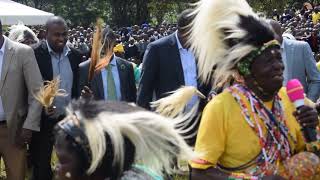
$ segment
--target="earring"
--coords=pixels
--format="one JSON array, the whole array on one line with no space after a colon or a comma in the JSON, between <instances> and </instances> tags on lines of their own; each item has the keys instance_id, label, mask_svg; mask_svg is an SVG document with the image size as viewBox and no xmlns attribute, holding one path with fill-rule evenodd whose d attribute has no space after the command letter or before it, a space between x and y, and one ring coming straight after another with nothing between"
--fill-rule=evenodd
<instances>
[{"instance_id":1,"label":"earring","mask_svg":"<svg viewBox=\"0 0 320 180\"><path fill-rule=\"evenodd\" d=\"M67 172L65 175L65 177L70 179L72 177L70 172Z\"/></svg>"}]
</instances>

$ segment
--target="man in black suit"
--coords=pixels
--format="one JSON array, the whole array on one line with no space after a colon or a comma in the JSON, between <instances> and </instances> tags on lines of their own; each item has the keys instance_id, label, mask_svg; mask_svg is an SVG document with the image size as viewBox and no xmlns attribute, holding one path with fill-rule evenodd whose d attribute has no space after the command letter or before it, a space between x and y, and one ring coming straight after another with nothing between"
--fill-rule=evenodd
<instances>
[{"instance_id":1,"label":"man in black suit","mask_svg":"<svg viewBox=\"0 0 320 180\"><path fill-rule=\"evenodd\" d=\"M53 133L53 129L56 123L64 118L65 114L65 108L71 100L79 97L79 81L78 76L81 59L80 53L76 50L70 47L66 46L67 38L67 25L64 19L60 17L51 17L46 24L46 41L42 41L33 47L38 65L44 81L50 81L59 76L61 81L59 89L63 89L69 94L65 97L57 97L54 99L53 106L48 113L42 112L40 133L34 134L30 148L33 169L32 180L48 180L52 179L51 161L51 157L54 140Z\"/></svg>"},{"instance_id":2,"label":"man in black suit","mask_svg":"<svg viewBox=\"0 0 320 180\"><path fill-rule=\"evenodd\" d=\"M180 14L178 20L178 28L177 32L149 44L144 56L143 62L142 73L138 91L137 102L138 105L147 109L150 109L150 102L160 99L168 95L168 93L176 90L183 86L193 86L199 89L204 95L209 95L210 87L206 85L201 85L198 80L196 60L192 52L188 49L189 47L187 43L188 31L187 26L192 22L192 17L189 16L190 10L186 10ZM191 109L192 106L196 104L198 97L194 97L188 104L186 109ZM201 101L199 107L199 112L201 112L205 105L206 101ZM188 142L192 144L194 142Z\"/></svg>"},{"instance_id":3,"label":"man in black suit","mask_svg":"<svg viewBox=\"0 0 320 180\"><path fill-rule=\"evenodd\" d=\"M116 36L112 30L108 28L105 28L102 33L103 47L103 51L104 56L96 67L92 80L88 83L88 77L91 60L88 60L80 64L80 86L79 90L83 91L88 86L95 100L108 100L117 101L136 102L136 89L134 76L133 65L130 63L114 55L113 48L116 44Z\"/></svg>"},{"instance_id":4,"label":"man in black suit","mask_svg":"<svg viewBox=\"0 0 320 180\"><path fill-rule=\"evenodd\" d=\"M160 39L148 45L143 61L142 73L138 91L137 104L142 107L150 110L150 102L162 98L168 94L166 93L176 90L185 85L198 87L200 91L206 95L209 88L202 87L198 82L196 60L189 48L187 44L187 33L188 31L186 27L193 19L188 14L191 10L186 10L181 13L178 19L178 30L174 33L166 37Z\"/></svg>"}]
</instances>

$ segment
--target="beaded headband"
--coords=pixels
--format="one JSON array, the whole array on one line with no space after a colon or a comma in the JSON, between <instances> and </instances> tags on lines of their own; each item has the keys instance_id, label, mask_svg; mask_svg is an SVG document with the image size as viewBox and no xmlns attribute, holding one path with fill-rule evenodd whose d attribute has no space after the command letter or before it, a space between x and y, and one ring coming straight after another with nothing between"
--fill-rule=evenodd
<instances>
[{"instance_id":1,"label":"beaded headband","mask_svg":"<svg viewBox=\"0 0 320 180\"><path fill-rule=\"evenodd\" d=\"M57 125L60 129L61 129L68 135L72 138L72 143L71 145L76 148L80 151L87 162L90 163L92 159L91 151L90 149L89 142L86 135L85 134L83 125L79 120L75 113L74 116L69 116L69 119L68 117L64 120L59 122Z\"/></svg>"},{"instance_id":2,"label":"beaded headband","mask_svg":"<svg viewBox=\"0 0 320 180\"><path fill-rule=\"evenodd\" d=\"M276 40L272 40L266 43L261 47L254 50L250 53L241 61L237 64L237 68L240 74L244 76L247 76L251 74L250 67L254 59L260 55L267 49L273 47L280 47L280 45L278 41Z\"/></svg>"}]
</instances>

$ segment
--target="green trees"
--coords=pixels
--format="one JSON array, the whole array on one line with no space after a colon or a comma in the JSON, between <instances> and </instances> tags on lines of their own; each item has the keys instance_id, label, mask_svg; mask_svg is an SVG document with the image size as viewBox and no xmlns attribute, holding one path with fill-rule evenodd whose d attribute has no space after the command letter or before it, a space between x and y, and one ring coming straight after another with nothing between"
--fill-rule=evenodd
<instances>
[{"instance_id":1,"label":"green trees","mask_svg":"<svg viewBox=\"0 0 320 180\"><path fill-rule=\"evenodd\" d=\"M170 13L174 12L175 15L186 7L191 0L15 0L15 1L40 9L48 11L61 16L68 20L74 24L79 25L83 25L87 26L94 22L97 17L101 17L105 19L109 24L114 25L123 26L135 24L139 24L143 23L147 21L149 22L152 20L156 22L162 22L166 16L170 17Z\"/></svg>"},{"instance_id":2,"label":"green trees","mask_svg":"<svg viewBox=\"0 0 320 180\"><path fill-rule=\"evenodd\" d=\"M165 20L170 22L175 21L177 14L183 10L189 7L189 4L198 0L15 0L15 1L44 10L48 11L61 16L70 22L76 25L82 25L87 26L94 22L97 17L103 17L107 23L113 26L125 26L135 24L140 24L146 22L162 23ZM269 14L271 13L273 9L283 10L285 7L292 6L303 7L301 6L306 0L247 0L253 6L255 10ZM312 1L320 3L320 0L314 0Z\"/></svg>"}]
</instances>

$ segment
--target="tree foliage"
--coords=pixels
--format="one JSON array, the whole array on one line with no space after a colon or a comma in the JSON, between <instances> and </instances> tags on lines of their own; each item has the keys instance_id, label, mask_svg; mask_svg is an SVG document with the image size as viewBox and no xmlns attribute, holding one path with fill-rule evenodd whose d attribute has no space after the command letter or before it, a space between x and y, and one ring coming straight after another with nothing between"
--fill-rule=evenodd
<instances>
[{"instance_id":1,"label":"tree foliage","mask_svg":"<svg viewBox=\"0 0 320 180\"><path fill-rule=\"evenodd\" d=\"M63 17L73 24L76 25L89 25L95 22L96 17L101 17L105 19L107 23L113 26L125 26L135 24L140 24L146 22L151 22L160 23L165 20L170 22L175 20L178 13L189 7L189 3L195 2L197 0L14 0L16 1L40 9L52 12ZM275 9L282 10L286 7L295 5L299 8L306 0L247 0L255 10L269 14ZM320 0L313 0L314 3Z\"/></svg>"}]
</instances>

